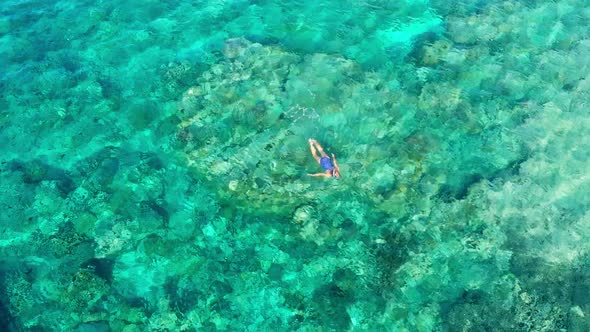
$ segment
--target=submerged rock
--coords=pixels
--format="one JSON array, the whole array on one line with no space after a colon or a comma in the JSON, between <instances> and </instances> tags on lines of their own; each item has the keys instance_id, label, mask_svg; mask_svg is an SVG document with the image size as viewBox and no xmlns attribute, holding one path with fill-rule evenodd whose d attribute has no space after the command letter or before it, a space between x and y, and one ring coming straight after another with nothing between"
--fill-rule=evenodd
<instances>
[{"instance_id":1,"label":"submerged rock","mask_svg":"<svg viewBox=\"0 0 590 332\"><path fill-rule=\"evenodd\" d=\"M297 208L293 214L293 222L298 223L296 224L301 224L305 223L310 220L314 217L315 212L313 207L308 205L304 205L306 206L301 206Z\"/></svg>"}]
</instances>

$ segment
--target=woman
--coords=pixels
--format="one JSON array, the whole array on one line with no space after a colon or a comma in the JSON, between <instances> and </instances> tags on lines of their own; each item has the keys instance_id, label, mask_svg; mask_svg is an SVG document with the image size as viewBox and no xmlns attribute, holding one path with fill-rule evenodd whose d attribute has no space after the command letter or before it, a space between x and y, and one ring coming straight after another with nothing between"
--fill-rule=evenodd
<instances>
[{"instance_id":1,"label":"woman","mask_svg":"<svg viewBox=\"0 0 590 332\"><path fill-rule=\"evenodd\" d=\"M309 137L308 141L310 146L311 153L316 160L321 166L325 171L321 173L307 174L310 176L332 178L336 179L341 177L339 167L334 154L332 152L332 160L330 159L321 146L315 139ZM318 150L321 156L321 157L317 155ZM333 159L334 164L331 163Z\"/></svg>"}]
</instances>

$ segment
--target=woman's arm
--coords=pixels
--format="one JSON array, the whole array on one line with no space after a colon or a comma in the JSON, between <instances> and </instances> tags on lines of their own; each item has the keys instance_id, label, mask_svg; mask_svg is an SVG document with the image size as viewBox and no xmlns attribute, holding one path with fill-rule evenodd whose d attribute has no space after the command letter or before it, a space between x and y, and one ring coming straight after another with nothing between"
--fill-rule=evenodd
<instances>
[{"instance_id":1,"label":"woman's arm","mask_svg":"<svg viewBox=\"0 0 590 332\"><path fill-rule=\"evenodd\" d=\"M339 167L338 163L334 154L332 152L332 158L334 162L334 166L335 170L336 171L338 172L338 176L341 176Z\"/></svg>"},{"instance_id":2,"label":"woman's arm","mask_svg":"<svg viewBox=\"0 0 590 332\"><path fill-rule=\"evenodd\" d=\"M331 177L325 173L316 173L312 174L308 173L307 175L309 176L320 177Z\"/></svg>"}]
</instances>

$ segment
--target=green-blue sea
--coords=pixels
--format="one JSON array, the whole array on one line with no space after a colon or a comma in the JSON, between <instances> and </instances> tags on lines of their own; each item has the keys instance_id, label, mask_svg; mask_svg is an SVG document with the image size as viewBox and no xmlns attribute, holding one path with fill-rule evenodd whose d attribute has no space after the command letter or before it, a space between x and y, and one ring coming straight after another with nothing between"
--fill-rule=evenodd
<instances>
[{"instance_id":1,"label":"green-blue sea","mask_svg":"<svg viewBox=\"0 0 590 332\"><path fill-rule=\"evenodd\" d=\"M10 332L277 331L320 332L372 331L403 332L590 331L590 0L93 0L1 0L0 5L0 330Z\"/></svg>"}]
</instances>

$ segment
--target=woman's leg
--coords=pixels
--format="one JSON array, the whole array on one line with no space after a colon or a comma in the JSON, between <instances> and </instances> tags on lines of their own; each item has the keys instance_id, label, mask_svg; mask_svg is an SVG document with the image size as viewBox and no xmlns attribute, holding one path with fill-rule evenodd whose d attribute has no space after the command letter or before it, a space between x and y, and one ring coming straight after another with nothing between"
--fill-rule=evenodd
<instances>
[{"instance_id":1,"label":"woman's leg","mask_svg":"<svg viewBox=\"0 0 590 332\"><path fill-rule=\"evenodd\" d=\"M319 164L320 162L320 158L317 154L316 148L314 146L314 140L310 138L308 141L309 143L311 152L314 158Z\"/></svg>"},{"instance_id":2,"label":"woman's leg","mask_svg":"<svg viewBox=\"0 0 590 332\"><path fill-rule=\"evenodd\" d=\"M317 149L320 153L321 157L328 157L328 156L325 152L322 147L317 140L313 139L312 140L312 141L315 145Z\"/></svg>"}]
</instances>

